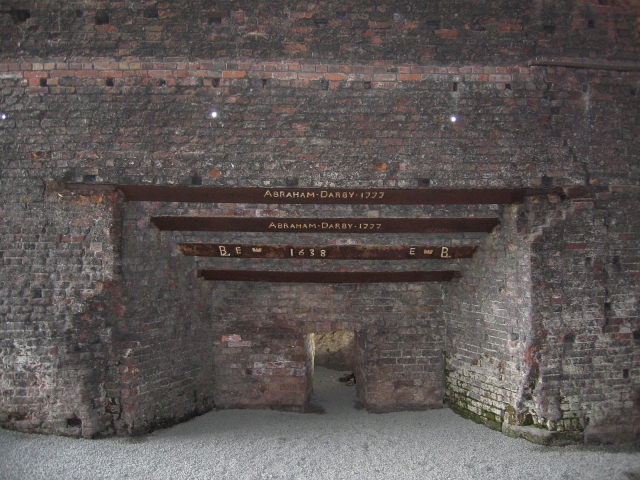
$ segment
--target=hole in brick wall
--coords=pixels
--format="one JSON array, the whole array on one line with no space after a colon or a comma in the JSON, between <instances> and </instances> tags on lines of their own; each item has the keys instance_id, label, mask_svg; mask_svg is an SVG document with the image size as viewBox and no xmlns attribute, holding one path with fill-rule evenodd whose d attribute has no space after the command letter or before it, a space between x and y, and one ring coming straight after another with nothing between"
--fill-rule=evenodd
<instances>
[{"instance_id":1,"label":"hole in brick wall","mask_svg":"<svg viewBox=\"0 0 640 480\"><path fill-rule=\"evenodd\" d=\"M347 16L347 13L345 12L336 12L336 19L342 21L346 20Z\"/></svg>"},{"instance_id":2,"label":"hole in brick wall","mask_svg":"<svg viewBox=\"0 0 640 480\"><path fill-rule=\"evenodd\" d=\"M452 85L452 91L456 92L458 89L458 84L457 82L453 82Z\"/></svg>"},{"instance_id":3,"label":"hole in brick wall","mask_svg":"<svg viewBox=\"0 0 640 480\"><path fill-rule=\"evenodd\" d=\"M364 81L366 82L363 82L364 89L367 90L372 88L372 82L368 81Z\"/></svg>"},{"instance_id":4,"label":"hole in brick wall","mask_svg":"<svg viewBox=\"0 0 640 480\"><path fill-rule=\"evenodd\" d=\"M194 185L202 185L202 177L198 175L193 175L191 179L191 184Z\"/></svg>"},{"instance_id":5,"label":"hole in brick wall","mask_svg":"<svg viewBox=\"0 0 640 480\"><path fill-rule=\"evenodd\" d=\"M431 30L439 30L441 26L441 22L439 21L432 20L430 21L425 22L425 25L426 29Z\"/></svg>"},{"instance_id":6,"label":"hole in brick wall","mask_svg":"<svg viewBox=\"0 0 640 480\"><path fill-rule=\"evenodd\" d=\"M306 402L305 411L311 413L324 413L338 402L342 404L346 401L357 403L357 393L356 380L362 381L359 372L361 368L361 363L355 331L335 330L310 334L306 337L305 344L307 349L308 361L313 360L313 367L307 373L307 389L313 385L313 396Z\"/></svg>"},{"instance_id":7,"label":"hole in brick wall","mask_svg":"<svg viewBox=\"0 0 640 480\"><path fill-rule=\"evenodd\" d=\"M608 5L610 4L610 0L599 0L599 5Z\"/></svg>"},{"instance_id":8,"label":"hole in brick wall","mask_svg":"<svg viewBox=\"0 0 640 480\"><path fill-rule=\"evenodd\" d=\"M314 22L317 28L324 28L328 26L328 20L326 19L315 19Z\"/></svg>"},{"instance_id":9,"label":"hole in brick wall","mask_svg":"<svg viewBox=\"0 0 640 480\"><path fill-rule=\"evenodd\" d=\"M213 15L215 16L210 16L208 19L208 24L211 25L215 26L223 24L222 23L222 17L217 15Z\"/></svg>"},{"instance_id":10,"label":"hole in brick wall","mask_svg":"<svg viewBox=\"0 0 640 480\"><path fill-rule=\"evenodd\" d=\"M633 337L636 342L640 342L640 329L636 329L633 333Z\"/></svg>"},{"instance_id":11,"label":"hole in brick wall","mask_svg":"<svg viewBox=\"0 0 640 480\"><path fill-rule=\"evenodd\" d=\"M75 415L72 417L67 419L67 427L72 427L81 426L82 424L82 419L81 419Z\"/></svg>"},{"instance_id":12,"label":"hole in brick wall","mask_svg":"<svg viewBox=\"0 0 640 480\"><path fill-rule=\"evenodd\" d=\"M585 84L582 84L582 91L586 93L586 91L587 93L589 88L587 83L583 83Z\"/></svg>"},{"instance_id":13,"label":"hole in brick wall","mask_svg":"<svg viewBox=\"0 0 640 480\"><path fill-rule=\"evenodd\" d=\"M553 114L559 114L560 112L560 107L551 107L550 109L550 113Z\"/></svg>"},{"instance_id":14,"label":"hole in brick wall","mask_svg":"<svg viewBox=\"0 0 640 480\"><path fill-rule=\"evenodd\" d=\"M569 332L571 333L567 333L563 338L563 341L566 343L573 343L575 340L575 335L573 332Z\"/></svg>"},{"instance_id":15,"label":"hole in brick wall","mask_svg":"<svg viewBox=\"0 0 640 480\"><path fill-rule=\"evenodd\" d=\"M266 79L262 79L262 88L265 89L267 88L268 84L268 80Z\"/></svg>"},{"instance_id":16,"label":"hole in brick wall","mask_svg":"<svg viewBox=\"0 0 640 480\"><path fill-rule=\"evenodd\" d=\"M166 80L162 79L161 79L158 81L158 85L161 86L166 86Z\"/></svg>"},{"instance_id":17,"label":"hole in brick wall","mask_svg":"<svg viewBox=\"0 0 640 480\"><path fill-rule=\"evenodd\" d=\"M213 87L218 88L220 87L220 78L213 78L212 81Z\"/></svg>"},{"instance_id":18,"label":"hole in brick wall","mask_svg":"<svg viewBox=\"0 0 640 480\"><path fill-rule=\"evenodd\" d=\"M31 17L30 11L26 9L14 9L12 8L9 13L12 19L15 23L22 23L24 22Z\"/></svg>"},{"instance_id":19,"label":"hole in brick wall","mask_svg":"<svg viewBox=\"0 0 640 480\"><path fill-rule=\"evenodd\" d=\"M610 313L612 309L612 305L611 302L605 302L604 305L604 309L605 315L611 314Z\"/></svg>"},{"instance_id":20,"label":"hole in brick wall","mask_svg":"<svg viewBox=\"0 0 640 480\"><path fill-rule=\"evenodd\" d=\"M159 14L158 10L156 6L149 6L151 7L146 7L143 12L144 17L147 18L158 18Z\"/></svg>"},{"instance_id":21,"label":"hole in brick wall","mask_svg":"<svg viewBox=\"0 0 640 480\"><path fill-rule=\"evenodd\" d=\"M83 175L83 182L95 182L97 179L97 175Z\"/></svg>"},{"instance_id":22,"label":"hole in brick wall","mask_svg":"<svg viewBox=\"0 0 640 480\"><path fill-rule=\"evenodd\" d=\"M595 22L592 20L588 20L587 26L589 27L587 28L595 28Z\"/></svg>"},{"instance_id":23,"label":"hole in brick wall","mask_svg":"<svg viewBox=\"0 0 640 480\"><path fill-rule=\"evenodd\" d=\"M114 85L114 79L112 78L107 78L105 83L107 87L113 87Z\"/></svg>"},{"instance_id":24,"label":"hole in brick wall","mask_svg":"<svg viewBox=\"0 0 640 480\"><path fill-rule=\"evenodd\" d=\"M556 26L554 24L550 24L548 25L544 25L543 27L543 31L547 34L554 34L556 30Z\"/></svg>"},{"instance_id":25,"label":"hole in brick wall","mask_svg":"<svg viewBox=\"0 0 640 480\"><path fill-rule=\"evenodd\" d=\"M398 13L394 13L393 16L393 21L396 22L400 22L402 19L402 14Z\"/></svg>"},{"instance_id":26,"label":"hole in brick wall","mask_svg":"<svg viewBox=\"0 0 640 480\"><path fill-rule=\"evenodd\" d=\"M97 10L95 19L96 25L105 25L109 24L110 21L109 16L106 10Z\"/></svg>"},{"instance_id":27,"label":"hole in brick wall","mask_svg":"<svg viewBox=\"0 0 640 480\"><path fill-rule=\"evenodd\" d=\"M81 10L79 9L78 8L75 12L76 17L78 18L82 18L84 14L85 13Z\"/></svg>"},{"instance_id":28,"label":"hole in brick wall","mask_svg":"<svg viewBox=\"0 0 640 480\"><path fill-rule=\"evenodd\" d=\"M45 78L40 78L39 83L41 87L46 87L47 85L47 79Z\"/></svg>"},{"instance_id":29,"label":"hole in brick wall","mask_svg":"<svg viewBox=\"0 0 640 480\"><path fill-rule=\"evenodd\" d=\"M282 13L282 17L285 19L290 19L290 16L291 14L289 10L284 10Z\"/></svg>"},{"instance_id":30,"label":"hole in brick wall","mask_svg":"<svg viewBox=\"0 0 640 480\"><path fill-rule=\"evenodd\" d=\"M630 88L630 94L631 96L635 96L636 94L636 89L632 88L631 90Z\"/></svg>"},{"instance_id":31,"label":"hole in brick wall","mask_svg":"<svg viewBox=\"0 0 640 480\"><path fill-rule=\"evenodd\" d=\"M541 178L541 186L547 188L552 186L553 184L553 178L545 175Z\"/></svg>"},{"instance_id":32,"label":"hole in brick wall","mask_svg":"<svg viewBox=\"0 0 640 480\"><path fill-rule=\"evenodd\" d=\"M418 188L426 188L430 186L431 180L428 178L421 178L417 179L418 184Z\"/></svg>"},{"instance_id":33,"label":"hole in brick wall","mask_svg":"<svg viewBox=\"0 0 640 480\"><path fill-rule=\"evenodd\" d=\"M322 80L321 83L322 90L328 90L329 88L329 81L327 80Z\"/></svg>"},{"instance_id":34,"label":"hole in brick wall","mask_svg":"<svg viewBox=\"0 0 640 480\"><path fill-rule=\"evenodd\" d=\"M285 183L286 187L298 187L299 183L299 179L295 177L288 177L285 179Z\"/></svg>"},{"instance_id":35,"label":"hole in brick wall","mask_svg":"<svg viewBox=\"0 0 640 480\"><path fill-rule=\"evenodd\" d=\"M629 378L629 369L623 369L623 378L625 379Z\"/></svg>"},{"instance_id":36,"label":"hole in brick wall","mask_svg":"<svg viewBox=\"0 0 640 480\"><path fill-rule=\"evenodd\" d=\"M512 85L510 83L506 83L504 87L507 90L512 90Z\"/></svg>"}]
</instances>

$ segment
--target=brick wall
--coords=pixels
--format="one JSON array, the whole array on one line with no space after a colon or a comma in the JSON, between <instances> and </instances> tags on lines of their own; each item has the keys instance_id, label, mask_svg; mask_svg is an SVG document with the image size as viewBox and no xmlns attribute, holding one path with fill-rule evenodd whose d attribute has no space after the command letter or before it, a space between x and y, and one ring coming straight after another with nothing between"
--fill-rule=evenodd
<instances>
[{"instance_id":1,"label":"brick wall","mask_svg":"<svg viewBox=\"0 0 640 480\"><path fill-rule=\"evenodd\" d=\"M438 316L436 307L441 301L440 287L373 285L280 285L220 282L214 286L214 321L219 336L215 340L216 405L220 407L265 407L304 410L309 379L306 369L307 355L304 334L340 330L355 330L359 339L357 361L358 389L362 383L361 401L373 410L393 410L405 408L428 408L442 405L442 323Z\"/></svg>"},{"instance_id":2,"label":"brick wall","mask_svg":"<svg viewBox=\"0 0 640 480\"><path fill-rule=\"evenodd\" d=\"M632 208L637 194L637 187L601 191L593 202L575 202L565 214L566 220L545 228L533 241L532 252L533 323L537 340L533 354L539 373L531 404L531 410L537 423L553 430L566 431L584 430L586 441L633 439L637 435L640 409L639 396L637 347L638 327L638 224Z\"/></svg>"},{"instance_id":3,"label":"brick wall","mask_svg":"<svg viewBox=\"0 0 640 480\"><path fill-rule=\"evenodd\" d=\"M208 284L193 281L196 275L194 261L180 255L166 234L162 234L149 225L148 216L158 209L155 205L134 202L126 204L123 226L123 245L122 249L123 281L126 287L122 316L115 329L113 342L118 353L113 366L112 380L116 389L111 400L121 406L120 421L116 426L124 432L137 432L168 425L208 410L214 406L213 389L214 379L212 349L213 329L209 304L210 290Z\"/></svg>"},{"instance_id":4,"label":"brick wall","mask_svg":"<svg viewBox=\"0 0 640 480\"><path fill-rule=\"evenodd\" d=\"M114 240L119 236L118 225L119 210L115 192L78 195L59 189L52 183L45 192L45 185L14 179L4 183L2 205L2 273L0 306L2 315L1 334L2 372L0 376L0 418L2 426L30 431L89 436L109 428L111 420L105 413L104 385L111 353L111 328L121 290L118 272L119 257ZM6 194L17 191L22 194L14 196Z\"/></svg>"},{"instance_id":5,"label":"brick wall","mask_svg":"<svg viewBox=\"0 0 640 480\"><path fill-rule=\"evenodd\" d=\"M309 366L304 334L341 328L356 330L360 398L372 409L420 408L441 404L445 368L449 401L486 422L525 428L530 423L552 432L584 432L588 440L619 434L634 435L637 430L638 254L637 187L640 183L638 131L638 2L515 2L506 0L451 6L433 2L362 2L299 4L287 11L274 2L162 3L106 4L94 2L6 2L0 17L0 243L0 348L2 352L0 419L9 428L76 435L142 431L202 412L214 405L257 404L299 408L308 392ZM474 260L447 265L461 270L464 278L449 286L312 286L208 284L194 278L197 267L306 270L304 260L288 262L209 260L180 257L174 245L179 241L290 243L291 236L161 234L147 224L150 214L269 216L491 216L498 213L503 225L490 237L358 236L295 237L302 243L406 244L484 244ZM593 203L539 197L516 207L355 207L251 205L125 204L100 184L433 188L587 186ZM321 270L400 270L403 262L314 264ZM69 181L97 185L93 192L78 193L55 186ZM442 268L443 263L423 262L418 269ZM286 365L294 376L274 375Z\"/></svg>"},{"instance_id":6,"label":"brick wall","mask_svg":"<svg viewBox=\"0 0 640 480\"><path fill-rule=\"evenodd\" d=\"M478 420L498 428L513 414L521 415L520 422L524 421L521 402L527 388L531 369L527 362L529 348L532 341L531 323L530 261L529 242L518 230L518 217L524 206L506 207L501 226L497 228L470 262L462 265L462 278L448 286L445 293L444 315L446 326L446 363L447 401L451 407Z\"/></svg>"},{"instance_id":7,"label":"brick wall","mask_svg":"<svg viewBox=\"0 0 640 480\"><path fill-rule=\"evenodd\" d=\"M188 56L192 58L218 58L222 57L275 59L296 58L359 62L381 61L442 64L479 62L484 64L523 63L535 57L598 57L637 61L638 28L635 18L640 10L638 0L601 2L597 0L557 2L488 1L452 5L437 1L427 2L388 1L384 2L334 1L285 5L277 1L192 1L158 2L132 1L107 4L95 1L57 3L13 0L4 2L6 6L29 11L30 18L6 14L0 15L0 48L4 56L51 56L68 57L94 55L128 57Z\"/></svg>"}]
</instances>

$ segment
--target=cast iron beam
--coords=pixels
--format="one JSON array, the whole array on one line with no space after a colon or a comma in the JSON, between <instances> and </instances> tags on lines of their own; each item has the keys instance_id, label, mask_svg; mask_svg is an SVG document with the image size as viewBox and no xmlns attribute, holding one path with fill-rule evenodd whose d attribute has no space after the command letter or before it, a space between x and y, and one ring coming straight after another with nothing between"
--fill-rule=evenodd
<instances>
[{"instance_id":1,"label":"cast iron beam","mask_svg":"<svg viewBox=\"0 0 640 480\"><path fill-rule=\"evenodd\" d=\"M417 271L395 272L314 272L266 271L232 270L198 270L198 276L206 280L215 281L275 282L306 283L387 283L440 282L448 281L461 276L459 271Z\"/></svg>"},{"instance_id":2,"label":"cast iron beam","mask_svg":"<svg viewBox=\"0 0 640 480\"><path fill-rule=\"evenodd\" d=\"M212 203L304 204L372 204L405 205L460 204L504 204L521 203L527 193L525 188L452 189L365 189L345 188L341 189L297 188L268 188L248 187L242 188L145 185L118 185L128 201L152 201L175 202ZM546 193L563 194L562 188L545 189Z\"/></svg>"},{"instance_id":3,"label":"cast iron beam","mask_svg":"<svg viewBox=\"0 0 640 480\"><path fill-rule=\"evenodd\" d=\"M332 245L318 246L300 245L296 246L276 245L226 244L190 243L179 243L178 247L183 255L192 256L234 258L258 258L281 259L300 258L309 259L372 260L434 259L472 258L479 246L384 246Z\"/></svg>"},{"instance_id":4,"label":"cast iron beam","mask_svg":"<svg viewBox=\"0 0 640 480\"><path fill-rule=\"evenodd\" d=\"M318 218L271 218L261 217L257 218L237 217L158 216L150 219L151 223L161 230L184 231L274 232L337 233L448 233L470 232L491 232L500 222L498 218Z\"/></svg>"}]
</instances>

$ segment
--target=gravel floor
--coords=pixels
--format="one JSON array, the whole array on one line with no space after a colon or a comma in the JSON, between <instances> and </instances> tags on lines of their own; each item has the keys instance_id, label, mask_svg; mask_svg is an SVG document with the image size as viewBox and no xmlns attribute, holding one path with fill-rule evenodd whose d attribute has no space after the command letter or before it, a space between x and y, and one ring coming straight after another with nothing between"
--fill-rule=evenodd
<instances>
[{"instance_id":1,"label":"gravel floor","mask_svg":"<svg viewBox=\"0 0 640 480\"><path fill-rule=\"evenodd\" d=\"M377 415L354 409L355 389L338 382L339 372L316 368L316 403L324 407L326 414L299 414L268 411L214 411L186 423L142 437L89 440L22 434L0 429L0 478L5 479L307 479L580 479L640 479L640 453L629 448L599 447L540 447L522 440L513 439L459 417L449 410L397 413Z\"/></svg>"}]
</instances>

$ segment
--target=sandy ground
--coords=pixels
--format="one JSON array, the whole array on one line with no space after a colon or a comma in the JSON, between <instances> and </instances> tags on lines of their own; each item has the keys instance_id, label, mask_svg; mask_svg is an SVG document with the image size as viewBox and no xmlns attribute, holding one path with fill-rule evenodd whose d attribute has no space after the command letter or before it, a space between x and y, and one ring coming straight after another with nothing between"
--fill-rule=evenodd
<instances>
[{"instance_id":1,"label":"sandy ground","mask_svg":"<svg viewBox=\"0 0 640 480\"><path fill-rule=\"evenodd\" d=\"M142 437L89 440L25 434L0 430L0 479L358 479L607 479L640 479L640 453L627 448L601 447L540 447L519 439L513 439L459 417L447 409L423 412L406 412L377 415L354 409L355 389L338 382L339 372L318 368L316 372L316 403L324 407L326 414L299 414L270 411L229 410L212 412L183 424Z\"/></svg>"}]
</instances>

